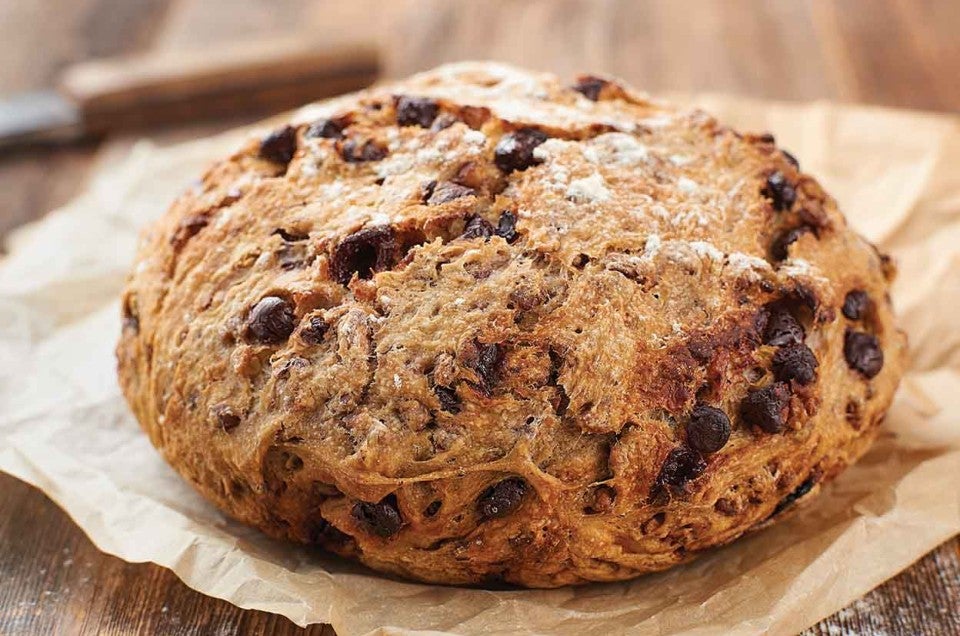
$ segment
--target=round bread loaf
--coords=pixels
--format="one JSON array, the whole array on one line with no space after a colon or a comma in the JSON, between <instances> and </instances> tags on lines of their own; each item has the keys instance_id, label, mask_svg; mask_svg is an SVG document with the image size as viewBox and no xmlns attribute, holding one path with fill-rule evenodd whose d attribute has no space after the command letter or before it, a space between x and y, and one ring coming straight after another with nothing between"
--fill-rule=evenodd
<instances>
[{"instance_id":1,"label":"round bread loaf","mask_svg":"<svg viewBox=\"0 0 960 636\"><path fill-rule=\"evenodd\" d=\"M225 512L275 537L318 546L388 572L425 581L459 584L501 581L538 587L623 579L672 566L778 518L867 451L903 373L906 340L894 324L888 292L893 264L847 225L833 200L769 134L740 134L699 111L687 112L656 102L614 80L585 76L573 84L495 64L471 63L450 66L302 109L291 123L256 138L215 166L143 235L136 266L122 295L123 329L118 351L120 381L136 416L166 460Z\"/></svg>"}]
</instances>

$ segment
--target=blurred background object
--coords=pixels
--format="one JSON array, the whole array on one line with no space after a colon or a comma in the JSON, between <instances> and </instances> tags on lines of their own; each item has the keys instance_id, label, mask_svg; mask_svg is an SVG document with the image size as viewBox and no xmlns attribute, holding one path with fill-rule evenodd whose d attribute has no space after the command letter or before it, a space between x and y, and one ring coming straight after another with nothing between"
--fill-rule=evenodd
<instances>
[{"instance_id":1,"label":"blurred background object","mask_svg":"<svg viewBox=\"0 0 960 636\"><path fill-rule=\"evenodd\" d=\"M462 59L496 59L570 76L583 71L613 73L650 92L733 92L757 97L794 100L829 99L945 111L960 111L960 2L953 0L218 0L0 0L0 97L52 88L70 65L98 58L137 55L140 60L203 57L205 51L241 48L275 38L327 50L349 42L372 42L380 49L384 77L399 77L448 61ZM0 155L0 235L62 203L78 191L97 146L90 144L81 148ZM210 133L255 120L264 113L222 113L216 122L145 132L162 143Z\"/></svg>"},{"instance_id":2,"label":"blurred background object","mask_svg":"<svg viewBox=\"0 0 960 636\"><path fill-rule=\"evenodd\" d=\"M148 127L209 122L224 118L268 115L318 99L364 88L375 81L380 73L378 48L372 41L316 42L294 38L232 42L193 50L156 52L124 57L98 59L69 66L51 89L15 94L0 101L0 150L83 141L99 135L144 131Z\"/></svg>"},{"instance_id":3,"label":"blurred background object","mask_svg":"<svg viewBox=\"0 0 960 636\"><path fill-rule=\"evenodd\" d=\"M287 42L291 50L337 50L370 42L381 56L381 77L400 77L450 60L497 59L569 77L584 71L613 73L652 93L728 92L772 99L799 100L824 99L943 111L960 111L960 0L0 0L0 97L55 88L72 65L104 58L128 58L127 69L136 74L154 64L171 68L170 60L182 60L183 70L209 68L214 52L235 51L249 59L263 42ZM44 495L10 477L0 474L0 633L298 633L286 619L243 610L188 590L170 572L154 566L129 564L100 553ZM39 148L0 153L0 241L16 226L34 219L76 195L97 165L124 153L139 134L163 145L245 124L291 103L282 99L253 109L224 109L210 119L149 128L67 147ZM811 630L811 634L861 633L960 634L960 543L954 539L894 580ZM327 92L322 85L287 81L299 77L288 68L276 79L278 85L294 88L280 96L302 102Z\"/></svg>"}]
</instances>

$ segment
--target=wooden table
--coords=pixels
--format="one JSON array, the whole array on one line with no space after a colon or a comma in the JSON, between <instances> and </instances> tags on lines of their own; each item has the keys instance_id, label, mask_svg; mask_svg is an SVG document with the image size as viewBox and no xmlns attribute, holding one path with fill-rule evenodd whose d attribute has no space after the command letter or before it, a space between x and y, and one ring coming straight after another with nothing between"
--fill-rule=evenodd
<instances>
[{"instance_id":1,"label":"wooden table","mask_svg":"<svg viewBox=\"0 0 960 636\"><path fill-rule=\"evenodd\" d=\"M782 100L818 98L960 112L960 3L956 0L853 0L575 1L488 0L456 3L443 0L360 0L311 2L306 0L0 0L0 94L47 86L66 63L91 57L285 33L294 30L313 38L323 37L324 29L367 29L389 43L388 74L398 76L451 59L496 58L570 75L585 70L613 72L650 91L726 91ZM0 634L114 634L301 633L285 618L241 609L187 589L171 572L153 565L129 564L99 552L63 512L38 491L8 476L0 476ZM960 543L955 537L894 579L810 630L809 634L960 634ZM100 153L127 142L115 139L104 144L0 156L0 235L77 195ZM225 121L186 130L148 131L162 141L223 128ZM311 634L333 633L327 626L306 629Z\"/></svg>"}]
</instances>

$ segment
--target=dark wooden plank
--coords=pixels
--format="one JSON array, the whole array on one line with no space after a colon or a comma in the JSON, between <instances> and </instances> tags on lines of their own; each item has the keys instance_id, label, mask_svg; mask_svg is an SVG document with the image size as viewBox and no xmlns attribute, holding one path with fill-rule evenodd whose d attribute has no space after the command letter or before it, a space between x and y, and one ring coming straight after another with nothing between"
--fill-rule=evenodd
<instances>
[{"instance_id":1,"label":"dark wooden plank","mask_svg":"<svg viewBox=\"0 0 960 636\"><path fill-rule=\"evenodd\" d=\"M333 633L329 627L315 626L303 631L283 617L262 612L243 610L227 602L203 596L187 587L168 570L151 564L131 564L101 553L60 509L37 490L7 475L0 476L0 634L154 634L187 635L258 633L328 635Z\"/></svg>"}]
</instances>

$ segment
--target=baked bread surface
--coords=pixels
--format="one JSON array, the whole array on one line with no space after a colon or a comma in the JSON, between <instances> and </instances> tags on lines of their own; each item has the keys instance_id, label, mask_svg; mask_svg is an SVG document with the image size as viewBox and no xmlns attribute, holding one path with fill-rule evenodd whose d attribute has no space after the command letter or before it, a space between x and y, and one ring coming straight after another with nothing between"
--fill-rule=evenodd
<instances>
[{"instance_id":1,"label":"baked bread surface","mask_svg":"<svg viewBox=\"0 0 960 636\"><path fill-rule=\"evenodd\" d=\"M831 196L767 135L740 134L699 111L687 112L656 102L615 80L585 76L572 83L495 64L465 62L305 108L290 123L252 139L235 154L216 164L143 235L137 261L123 293L123 329L117 352L122 389L142 426L169 463L226 513L275 537L312 544L398 575L439 583L507 582L538 587L623 579L666 568L780 518L867 451L903 372L906 343L894 323L888 296L892 263L849 227Z\"/></svg>"}]
</instances>

